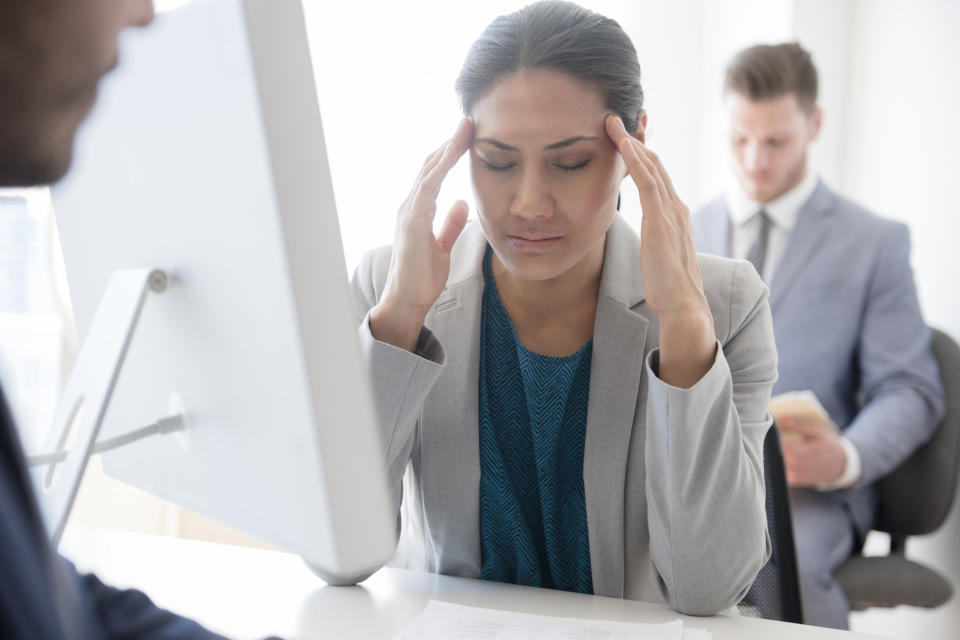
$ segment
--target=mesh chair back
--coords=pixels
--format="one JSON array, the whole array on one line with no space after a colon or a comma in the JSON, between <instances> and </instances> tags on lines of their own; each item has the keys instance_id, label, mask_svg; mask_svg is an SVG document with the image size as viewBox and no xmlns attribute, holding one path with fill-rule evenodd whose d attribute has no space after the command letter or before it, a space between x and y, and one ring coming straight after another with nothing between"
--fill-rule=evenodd
<instances>
[{"instance_id":1,"label":"mesh chair back","mask_svg":"<svg viewBox=\"0 0 960 640\"><path fill-rule=\"evenodd\" d=\"M896 534L911 535L927 534L937 529L947 517L954 500L960 463L960 347L948 335L936 329L932 329L932 349L939 366L946 399L946 414L931 439L912 454L902 465L878 482L878 512L874 529Z\"/></svg>"},{"instance_id":2,"label":"mesh chair back","mask_svg":"<svg viewBox=\"0 0 960 640\"><path fill-rule=\"evenodd\" d=\"M739 606L741 613L763 618L798 623L802 623L802 613L788 489L777 427L775 423L769 430L764 440L764 468L767 522L772 548L771 557L760 571L751 588Z\"/></svg>"}]
</instances>

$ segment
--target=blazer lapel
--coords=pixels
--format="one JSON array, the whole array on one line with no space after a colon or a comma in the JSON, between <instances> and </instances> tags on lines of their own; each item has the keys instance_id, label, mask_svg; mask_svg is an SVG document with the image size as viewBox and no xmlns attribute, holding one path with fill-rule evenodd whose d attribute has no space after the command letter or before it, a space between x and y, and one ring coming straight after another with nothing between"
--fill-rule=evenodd
<instances>
[{"instance_id":1,"label":"blazer lapel","mask_svg":"<svg viewBox=\"0 0 960 640\"><path fill-rule=\"evenodd\" d=\"M481 551L479 533L479 467L478 406L480 327L483 288L482 259L487 242L478 224L471 224L465 229L452 257L448 284L434 305L425 322L444 346L447 358L446 367L424 405L420 438L421 478L420 488L426 513L433 515L426 529L433 552L432 564L437 571L456 575L479 576L481 565Z\"/></svg>"},{"instance_id":2,"label":"blazer lapel","mask_svg":"<svg viewBox=\"0 0 960 640\"><path fill-rule=\"evenodd\" d=\"M821 181L798 216L796 225L790 234L785 250L772 276L770 284L770 300L771 312L775 311L786 295L787 291L796 283L798 277L811 262L818 249L833 230L833 219L831 215L836 203L836 197Z\"/></svg>"},{"instance_id":3,"label":"blazer lapel","mask_svg":"<svg viewBox=\"0 0 960 640\"><path fill-rule=\"evenodd\" d=\"M622 598L624 590L624 499L627 457L638 405L644 361L648 320L633 310L644 300L640 267L639 237L618 215L607 235L604 264L595 322L583 473L586 503L594 594Z\"/></svg>"}]
</instances>

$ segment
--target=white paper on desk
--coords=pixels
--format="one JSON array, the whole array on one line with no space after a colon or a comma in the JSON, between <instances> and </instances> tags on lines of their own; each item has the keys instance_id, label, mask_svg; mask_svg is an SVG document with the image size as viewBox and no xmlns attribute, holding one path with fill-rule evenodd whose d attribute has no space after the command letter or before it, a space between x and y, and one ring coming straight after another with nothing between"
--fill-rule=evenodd
<instances>
[{"instance_id":1,"label":"white paper on desk","mask_svg":"<svg viewBox=\"0 0 960 640\"><path fill-rule=\"evenodd\" d=\"M599 620L552 617L465 606L431 600L422 614L393 639L396 640L684 640L683 622L678 619L664 624L641 624Z\"/></svg>"}]
</instances>

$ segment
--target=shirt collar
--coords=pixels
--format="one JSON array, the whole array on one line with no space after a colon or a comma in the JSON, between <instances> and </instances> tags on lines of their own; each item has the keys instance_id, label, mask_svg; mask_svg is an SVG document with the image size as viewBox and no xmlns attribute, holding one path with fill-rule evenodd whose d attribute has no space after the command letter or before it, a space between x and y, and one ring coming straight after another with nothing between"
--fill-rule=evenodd
<instances>
[{"instance_id":1,"label":"shirt collar","mask_svg":"<svg viewBox=\"0 0 960 640\"><path fill-rule=\"evenodd\" d=\"M739 184L727 190L727 204L732 221L735 226L740 226L748 222L761 208L765 210L776 225L786 230L791 230L795 224L801 210L812 195L818 183L818 178L816 173L808 169L804 178L798 185L770 202L764 203L757 202L750 198Z\"/></svg>"}]
</instances>

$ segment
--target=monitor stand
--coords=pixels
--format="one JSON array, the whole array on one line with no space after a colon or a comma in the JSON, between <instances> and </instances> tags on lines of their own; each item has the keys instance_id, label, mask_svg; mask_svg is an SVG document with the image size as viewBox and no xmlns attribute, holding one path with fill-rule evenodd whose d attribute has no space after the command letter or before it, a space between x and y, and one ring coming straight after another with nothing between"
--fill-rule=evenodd
<instances>
[{"instance_id":1,"label":"monitor stand","mask_svg":"<svg viewBox=\"0 0 960 640\"><path fill-rule=\"evenodd\" d=\"M31 474L43 517L52 545L56 548L64 529L90 455L97 452L96 440L148 292L162 293L168 285L168 276L162 271L151 269L124 269L113 273L97 309L70 376L57 407L53 423L43 449L46 454L29 458ZM181 416L174 416L154 425L153 432L174 430L183 426ZM131 440L122 436L114 440Z\"/></svg>"}]
</instances>

